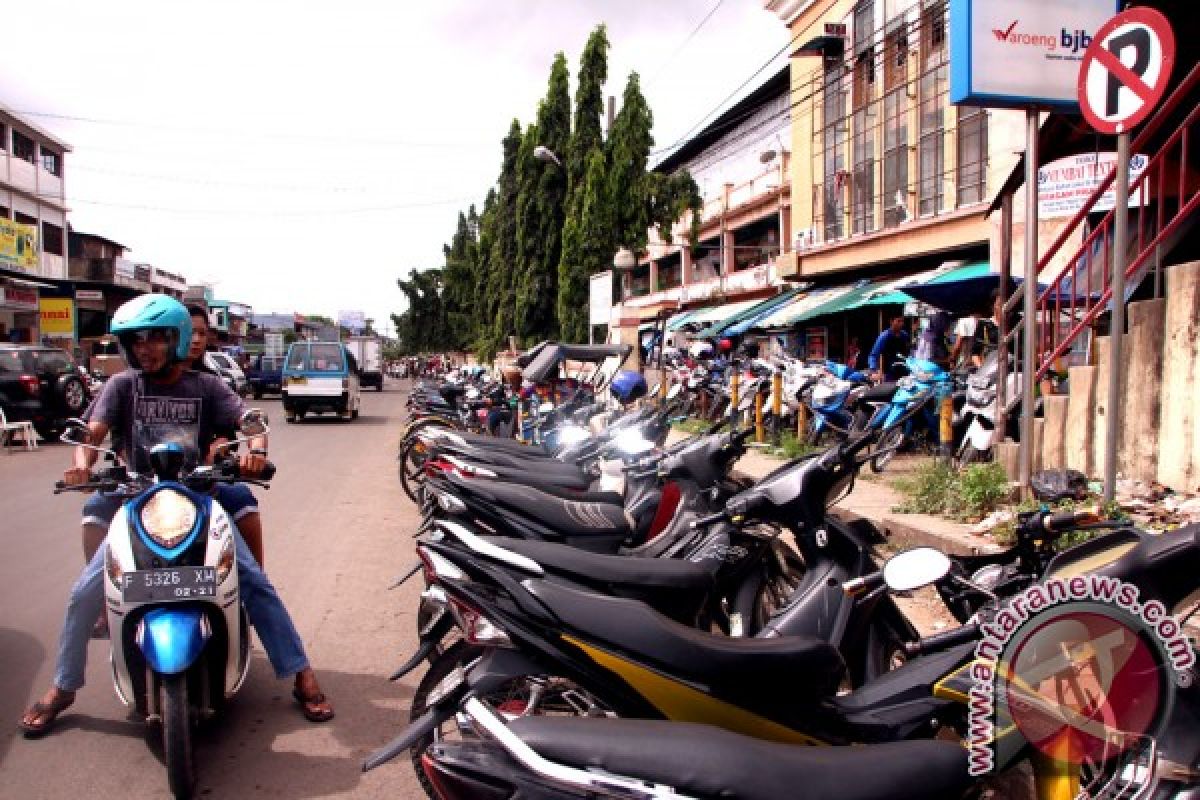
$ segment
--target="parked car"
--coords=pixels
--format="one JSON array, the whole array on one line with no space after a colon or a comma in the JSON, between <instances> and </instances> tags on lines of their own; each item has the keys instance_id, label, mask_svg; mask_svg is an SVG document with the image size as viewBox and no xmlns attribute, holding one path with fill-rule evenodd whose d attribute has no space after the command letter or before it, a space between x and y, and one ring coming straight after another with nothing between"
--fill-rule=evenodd
<instances>
[{"instance_id":1,"label":"parked car","mask_svg":"<svg viewBox=\"0 0 1200 800\"><path fill-rule=\"evenodd\" d=\"M358 366L352 353L340 342L306 342L291 343L284 364L282 398L286 421L292 423L303 419L307 413L334 413L347 420L358 418L361 400Z\"/></svg>"},{"instance_id":2,"label":"parked car","mask_svg":"<svg viewBox=\"0 0 1200 800\"><path fill-rule=\"evenodd\" d=\"M244 373L238 364L227 354L213 351L205 352L204 358L206 366L220 377L238 394L244 396L249 392L249 384Z\"/></svg>"},{"instance_id":3,"label":"parked car","mask_svg":"<svg viewBox=\"0 0 1200 800\"><path fill-rule=\"evenodd\" d=\"M282 389L282 381L283 357L258 354L250 363L248 372L246 376L255 399L261 398L263 394L269 392L280 393Z\"/></svg>"},{"instance_id":4,"label":"parked car","mask_svg":"<svg viewBox=\"0 0 1200 800\"><path fill-rule=\"evenodd\" d=\"M30 344L0 344L0 403L9 421L30 420L41 437L48 440L56 439L68 418L81 416L91 401L92 395L71 356L61 349Z\"/></svg>"}]
</instances>

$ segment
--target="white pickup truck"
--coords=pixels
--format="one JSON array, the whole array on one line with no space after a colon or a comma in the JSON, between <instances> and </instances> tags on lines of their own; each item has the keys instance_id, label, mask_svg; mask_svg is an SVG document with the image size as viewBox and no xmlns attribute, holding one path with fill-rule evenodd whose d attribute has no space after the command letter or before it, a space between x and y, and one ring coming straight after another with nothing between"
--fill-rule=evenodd
<instances>
[{"instance_id":1,"label":"white pickup truck","mask_svg":"<svg viewBox=\"0 0 1200 800\"><path fill-rule=\"evenodd\" d=\"M349 352L353 355L358 367L360 383L363 388L374 386L377 391L382 391L383 385L383 372L382 343L380 339L370 336L350 336L343 342Z\"/></svg>"}]
</instances>

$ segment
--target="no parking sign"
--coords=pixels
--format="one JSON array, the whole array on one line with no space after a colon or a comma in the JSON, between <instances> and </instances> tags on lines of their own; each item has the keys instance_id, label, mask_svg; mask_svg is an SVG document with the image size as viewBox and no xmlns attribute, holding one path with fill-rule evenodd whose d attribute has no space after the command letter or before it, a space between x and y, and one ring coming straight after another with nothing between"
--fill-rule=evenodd
<instances>
[{"instance_id":1,"label":"no parking sign","mask_svg":"<svg viewBox=\"0 0 1200 800\"><path fill-rule=\"evenodd\" d=\"M1078 90L1081 109L1085 118L1099 132L1109 134L1125 133L1146 118L1161 99L1169 82L1174 60L1175 48L1173 33L1166 18L1152 8L1135 8L1114 16L1099 29L1085 53L1080 69Z\"/></svg>"}]
</instances>

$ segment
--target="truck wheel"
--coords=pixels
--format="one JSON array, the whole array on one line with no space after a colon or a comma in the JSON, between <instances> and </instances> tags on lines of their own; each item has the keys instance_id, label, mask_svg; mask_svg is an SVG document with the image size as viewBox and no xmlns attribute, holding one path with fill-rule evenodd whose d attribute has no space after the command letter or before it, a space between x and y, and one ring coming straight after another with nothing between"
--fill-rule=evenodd
<instances>
[{"instance_id":1,"label":"truck wheel","mask_svg":"<svg viewBox=\"0 0 1200 800\"><path fill-rule=\"evenodd\" d=\"M382 392L383 390L383 383L382 378L376 385L375 387L377 392Z\"/></svg>"}]
</instances>

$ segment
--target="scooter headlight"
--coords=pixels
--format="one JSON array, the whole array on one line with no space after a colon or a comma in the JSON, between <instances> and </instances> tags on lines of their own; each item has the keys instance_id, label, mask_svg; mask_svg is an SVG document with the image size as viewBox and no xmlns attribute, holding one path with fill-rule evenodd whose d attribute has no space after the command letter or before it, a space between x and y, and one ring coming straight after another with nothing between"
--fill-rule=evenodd
<instances>
[{"instance_id":1,"label":"scooter headlight","mask_svg":"<svg viewBox=\"0 0 1200 800\"><path fill-rule=\"evenodd\" d=\"M143 529L154 542L165 548L172 548L178 545L194 528L197 516L196 506L190 499L180 492L170 489L163 489L153 494L145 503L140 512L140 519Z\"/></svg>"},{"instance_id":2,"label":"scooter headlight","mask_svg":"<svg viewBox=\"0 0 1200 800\"><path fill-rule=\"evenodd\" d=\"M217 564L217 583L219 584L223 582L229 574L233 567L235 562L235 549L233 536L228 536L225 541L220 552Z\"/></svg>"}]
</instances>

